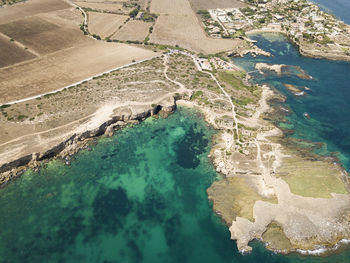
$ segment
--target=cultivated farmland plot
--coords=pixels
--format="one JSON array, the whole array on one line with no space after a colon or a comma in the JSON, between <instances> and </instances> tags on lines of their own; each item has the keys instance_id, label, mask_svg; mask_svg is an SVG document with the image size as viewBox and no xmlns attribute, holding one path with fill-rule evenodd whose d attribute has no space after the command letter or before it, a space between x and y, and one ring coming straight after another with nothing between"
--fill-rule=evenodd
<instances>
[{"instance_id":1,"label":"cultivated farmland plot","mask_svg":"<svg viewBox=\"0 0 350 263\"><path fill-rule=\"evenodd\" d=\"M88 12L88 24L89 32L92 34L96 34L100 36L101 38L105 38L112 35L122 26L129 16L123 15L119 15L104 13L92 12Z\"/></svg>"},{"instance_id":2,"label":"cultivated farmland plot","mask_svg":"<svg viewBox=\"0 0 350 263\"><path fill-rule=\"evenodd\" d=\"M217 39L209 38L204 31L199 22L196 15L192 9L188 0L179 0L175 1L171 0L153 0L151 4L151 12L153 13L160 14L156 22L154 30L151 36L151 42L170 45L179 45L193 51L205 53L216 53L231 50L241 42L239 40L223 39Z\"/></svg>"},{"instance_id":3,"label":"cultivated farmland plot","mask_svg":"<svg viewBox=\"0 0 350 263\"><path fill-rule=\"evenodd\" d=\"M123 65L140 60L155 56L155 52L124 44L103 42L95 40L87 36L79 29L79 25L83 20L82 14L74 7L61 0L29 0L23 3L0 9L0 104L9 102L49 92ZM127 17L108 14L103 14L102 19L94 25L97 31L102 35L112 34ZM113 23L109 24L112 18Z\"/></svg>"},{"instance_id":4,"label":"cultivated farmland plot","mask_svg":"<svg viewBox=\"0 0 350 263\"><path fill-rule=\"evenodd\" d=\"M125 41L129 40L134 41L144 41L147 36L149 33L149 28L154 24L152 23L146 22L138 20L132 20L127 23L119 30L113 35L112 39L116 39Z\"/></svg>"}]
</instances>

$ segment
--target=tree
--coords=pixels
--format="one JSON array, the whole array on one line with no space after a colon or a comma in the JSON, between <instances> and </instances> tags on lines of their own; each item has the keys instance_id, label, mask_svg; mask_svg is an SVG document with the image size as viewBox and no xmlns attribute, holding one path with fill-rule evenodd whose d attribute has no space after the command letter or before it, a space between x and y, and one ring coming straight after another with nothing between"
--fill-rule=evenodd
<instances>
[{"instance_id":1,"label":"tree","mask_svg":"<svg viewBox=\"0 0 350 263\"><path fill-rule=\"evenodd\" d=\"M139 8L138 7L134 9L129 13L129 16L133 18L136 17L139 11Z\"/></svg>"}]
</instances>

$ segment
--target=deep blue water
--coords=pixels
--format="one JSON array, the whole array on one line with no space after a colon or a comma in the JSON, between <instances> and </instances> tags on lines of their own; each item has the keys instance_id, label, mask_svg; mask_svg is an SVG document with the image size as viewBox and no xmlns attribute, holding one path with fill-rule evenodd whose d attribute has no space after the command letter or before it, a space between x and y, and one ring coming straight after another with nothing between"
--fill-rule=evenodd
<instances>
[{"instance_id":1,"label":"deep blue water","mask_svg":"<svg viewBox=\"0 0 350 263\"><path fill-rule=\"evenodd\" d=\"M323 10L333 14L338 18L345 22L345 23L350 24L350 1L348 0L311 0L320 6Z\"/></svg>"},{"instance_id":2,"label":"deep blue water","mask_svg":"<svg viewBox=\"0 0 350 263\"><path fill-rule=\"evenodd\" d=\"M264 83L271 85L276 88L287 97L286 103L295 113L288 117L289 123L287 124L282 123L283 127L296 131L292 136L297 138L324 143L324 146L318 151L322 154L330 154L335 151L345 167L350 171L350 106L349 102L350 94L350 63L307 58L300 55L296 47L289 43L285 37L279 34L257 34L250 37L258 41L256 45L270 52L274 56L268 57L260 57L254 58L250 56L233 60L248 71L254 71L255 63L262 62L273 64L283 64L299 66L314 78L310 80L302 79L294 74L290 75L276 76L275 74L265 75L265 76L258 73L253 73L254 81L261 84ZM290 84L302 87L306 86L312 90L306 91L307 95L303 97L298 97L287 91L283 84ZM310 120L302 116L306 112L311 116Z\"/></svg>"}]
</instances>

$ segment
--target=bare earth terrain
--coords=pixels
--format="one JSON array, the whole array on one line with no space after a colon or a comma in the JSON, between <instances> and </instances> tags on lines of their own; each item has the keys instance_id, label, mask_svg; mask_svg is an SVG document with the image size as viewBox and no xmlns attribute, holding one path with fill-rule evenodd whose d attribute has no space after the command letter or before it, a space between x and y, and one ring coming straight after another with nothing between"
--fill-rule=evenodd
<instances>
[{"instance_id":1,"label":"bare earth terrain","mask_svg":"<svg viewBox=\"0 0 350 263\"><path fill-rule=\"evenodd\" d=\"M42 1L39 9L37 0L33 0L9 7L10 11L6 8L0 10L0 41L6 43L0 52L0 59L2 66L0 70L0 100L1 104L55 90L92 76L132 62L132 60L141 60L155 56L154 52L123 44L109 43L94 40L84 35L77 24L77 19L83 20L79 11L58 0L46 0ZM99 27L107 34L108 29ZM2 18L7 17L6 23ZM57 10L61 7L66 9ZM49 13L42 13L49 10Z\"/></svg>"},{"instance_id":2,"label":"bare earth terrain","mask_svg":"<svg viewBox=\"0 0 350 263\"><path fill-rule=\"evenodd\" d=\"M221 8L241 8L246 6L245 4L240 1L236 0L188 0L195 11L202 10L214 9Z\"/></svg>"},{"instance_id":3,"label":"bare earth terrain","mask_svg":"<svg viewBox=\"0 0 350 263\"><path fill-rule=\"evenodd\" d=\"M52 11L70 8L71 6L65 2L60 0L32 0L24 2L11 6L9 6L0 10L0 24L7 23L11 22L13 20L17 20L23 18L27 16L32 16L40 13L44 13Z\"/></svg>"},{"instance_id":4,"label":"bare earth terrain","mask_svg":"<svg viewBox=\"0 0 350 263\"><path fill-rule=\"evenodd\" d=\"M1 34L0 35L0 64L0 68L6 66L10 65L27 60L35 58L36 56L23 48L23 47L18 46L14 41L12 41L7 37Z\"/></svg>"},{"instance_id":5,"label":"bare earth terrain","mask_svg":"<svg viewBox=\"0 0 350 263\"><path fill-rule=\"evenodd\" d=\"M117 2L100 1L102 2L95 1L91 2L81 1L74 1L76 4L84 8L89 8L95 10L107 11L118 12L122 12L123 10L123 6L122 2L116 3Z\"/></svg>"},{"instance_id":6,"label":"bare earth terrain","mask_svg":"<svg viewBox=\"0 0 350 263\"><path fill-rule=\"evenodd\" d=\"M176 1L168 0L153 0L151 3L151 12L160 15L157 20L153 32L150 37L151 41L155 43L171 45L173 46L178 45L193 51L205 53L215 53L232 50L243 41L239 40L225 39L215 39L207 37L188 1L189 0L180 0Z\"/></svg>"},{"instance_id":7,"label":"bare earth terrain","mask_svg":"<svg viewBox=\"0 0 350 263\"><path fill-rule=\"evenodd\" d=\"M92 34L96 34L100 36L101 38L105 38L114 34L124 23L127 20L128 16L123 15L119 15L104 13L92 12L88 12L88 24L89 32Z\"/></svg>"},{"instance_id":8,"label":"bare earth terrain","mask_svg":"<svg viewBox=\"0 0 350 263\"><path fill-rule=\"evenodd\" d=\"M149 33L149 28L154 24L152 23L146 22L138 20L132 20L128 22L119 30L112 36L112 39L116 39L124 41L130 40L133 41L144 41L147 36Z\"/></svg>"}]
</instances>

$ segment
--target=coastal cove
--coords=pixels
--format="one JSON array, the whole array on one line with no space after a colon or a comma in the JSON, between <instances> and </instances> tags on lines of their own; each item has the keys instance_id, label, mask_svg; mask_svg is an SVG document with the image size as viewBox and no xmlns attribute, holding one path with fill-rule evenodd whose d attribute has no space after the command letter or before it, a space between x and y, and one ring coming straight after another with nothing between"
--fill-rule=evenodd
<instances>
[{"instance_id":1,"label":"coastal cove","mask_svg":"<svg viewBox=\"0 0 350 263\"><path fill-rule=\"evenodd\" d=\"M0 239L0 262L36 262L48 259L52 262L116 262L121 259L126 262L297 262L346 262L350 255L349 251L324 258L306 257L294 254L286 256L274 253L265 249L262 243L253 242L253 253L242 255L236 250L234 241L230 241L228 229L214 213L207 199L206 189L218 178L207 156L211 145L211 136L216 132L207 126L200 113L190 109L180 108L166 119L158 119L150 118L135 127L119 130L113 137L100 139L91 151L83 150L76 155L70 166L66 166L60 160L52 161L38 173L28 171L18 179L9 183L2 191L0 199L1 218L0 225L3 230Z\"/></svg>"},{"instance_id":2,"label":"coastal cove","mask_svg":"<svg viewBox=\"0 0 350 263\"><path fill-rule=\"evenodd\" d=\"M275 88L287 98L285 106L290 107L294 114L289 114L286 116L287 122L279 123L279 127L287 129L294 133L290 136L297 139L307 140L315 143L320 142L324 144L315 151L322 155L329 155L333 153L340 159L344 167L349 171L350 169L350 133L349 129L350 125L350 118L347 113L350 109L347 99L350 95L348 84L350 80L350 63L346 62L307 58L300 55L296 47L287 40L283 35L275 33L250 34L250 38L257 40L257 46L271 53L272 57L257 57L247 56L243 58L235 58L234 61L248 72L251 72L252 82L260 84L267 84ZM310 75L313 79L303 79L294 74L286 74L279 76L273 73L263 75L255 70L256 63L260 63L275 64L299 67ZM284 84L290 84L305 91L305 96L296 96L291 92L287 90ZM305 117L303 113L308 113L310 119ZM306 87L305 90L301 87Z\"/></svg>"}]
</instances>

